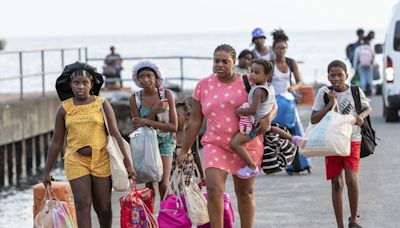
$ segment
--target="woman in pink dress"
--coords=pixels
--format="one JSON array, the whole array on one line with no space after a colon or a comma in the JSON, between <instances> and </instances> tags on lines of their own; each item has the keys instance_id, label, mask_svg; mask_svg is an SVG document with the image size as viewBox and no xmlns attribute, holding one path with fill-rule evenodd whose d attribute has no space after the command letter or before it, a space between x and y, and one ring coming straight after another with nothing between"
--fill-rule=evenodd
<instances>
[{"instance_id":1,"label":"woman in pink dress","mask_svg":"<svg viewBox=\"0 0 400 228\"><path fill-rule=\"evenodd\" d=\"M238 207L241 220L241 227L253 227L255 211L255 201L253 193L254 189L254 177L247 179L242 179L235 176L237 170L245 165L241 158L231 149L229 144L232 138L239 130L239 117L235 115L234 110L243 103L247 101L247 94L241 73L233 73L236 56L234 48L226 44L222 44L215 49L214 54L213 68L215 73L201 80L197 85L193 94L194 102L192 115L188 123L188 127L182 149L177 151L178 157L178 161L182 162L199 132L202 125L203 117L207 118L207 129L201 141L203 147L204 161L208 199L208 210L211 222L211 227L223 228L223 194L225 190L225 184L228 173L233 174L234 184L238 202ZM263 151L263 137L260 135L244 146L257 164L260 163ZM276 104L274 110L267 116L259 121L258 125L258 129L261 134L266 132L270 125L270 123L276 112L277 108Z\"/></svg>"}]
</instances>

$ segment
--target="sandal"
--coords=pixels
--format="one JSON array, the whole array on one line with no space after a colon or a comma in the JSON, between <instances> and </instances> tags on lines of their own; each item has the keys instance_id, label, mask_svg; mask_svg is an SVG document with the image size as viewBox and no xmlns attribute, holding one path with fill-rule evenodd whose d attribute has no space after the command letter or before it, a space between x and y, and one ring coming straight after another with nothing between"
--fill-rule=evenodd
<instances>
[{"instance_id":1,"label":"sandal","mask_svg":"<svg viewBox=\"0 0 400 228\"><path fill-rule=\"evenodd\" d=\"M362 226L358 224L358 223L354 221L350 221L350 219L349 217L349 222L348 227L351 228L362 228Z\"/></svg>"},{"instance_id":2,"label":"sandal","mask_svg":"<svg viewBox=\"0 0 400 228\"><path fill-rule=\"evenodd\" d=\"M247 166L246 166L242 168L237 171L237 176L242 179L247 179L255 176L259 174L260 172L260 170L258 166L253 170Z\"/></svg>"}]
</instances>

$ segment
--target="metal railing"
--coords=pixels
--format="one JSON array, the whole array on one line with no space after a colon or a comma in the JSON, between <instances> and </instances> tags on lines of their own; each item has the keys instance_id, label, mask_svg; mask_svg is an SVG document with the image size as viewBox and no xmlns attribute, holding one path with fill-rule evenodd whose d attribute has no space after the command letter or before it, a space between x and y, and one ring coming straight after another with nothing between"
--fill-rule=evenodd
<instances>
[{"instance_id":1,"label":"metal railing","mask_svg":"<svg viewBox=\"0 0 400 228\"><path fill-rule=\"evenodd\" d=\"M10 51L6 51L0 52L0 55L14 55L18 56L19 74L17 75L5 77L0 77L0 82L8 80L12 80L19 79L20 88L19 91L19 98L22 100L24 97L24 79L34 77L41 77L42 82L41 87L42 96L45 96L45 79L46 75L53 74L57 74L61 73L65 65L65 51L76 51L78 55L78 60L82 61L83 57L83 53L85 57L85 61L87 61L87 47L77 47L75 48L64 48L44 49L32 50ZM39 72L24 74L24 55L33 53L40 54L40 62L41 68ZM52 52L59 52L60 56L60 63L61 61L60 71L46 71L46 63L45 58L46 54Z\"/></svg>"},{"instance_id":2,"label":"metal railing","mask_svg":"<svg viewBox=\"0 0 400 228\"><path fill-rule=\"evenodd\" d=\"M184 65L185 65L184 61L187 60L210 60L214 59L212 57L190 56L143 56L141 57L125 57L121 59L124 61L128 61L145 59L162 60L178 60L179 66L179 76L166 78L166 80L179 80L180 82L180 88L184 89L184 82L185 80L190 81L197 81L200 79L198 78L185 76ZM89 63L90 62L100 62L98 61L104 62L104 58L88 58L85 60ZM130 79L121 79L109 78L111 79L106 79L106 81L119 81L132 80Z\"/></svg>"}]
</instances>

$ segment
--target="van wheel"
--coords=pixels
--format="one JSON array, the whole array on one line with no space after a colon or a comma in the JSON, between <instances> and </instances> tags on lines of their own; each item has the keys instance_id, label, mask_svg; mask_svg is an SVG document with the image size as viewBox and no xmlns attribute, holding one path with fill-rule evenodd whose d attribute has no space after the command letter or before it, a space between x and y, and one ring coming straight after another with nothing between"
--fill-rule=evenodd
<instances>
[{"instance_id":1,"label":"van wheel","mask_svg":"<svg viewBox=\"0 0 400 228\"><path fill-rule=\"evenodd\" d=\"M382 95L382 86L383 85L379 84L375 86L375 95Z\"/></svg>"},{"instance_id":2,"label":"van wheel","mask_svg":"<svg viewBox=\"0 0 400 228\"><path fill-rule=\"evenodd\" d=\"M399 109L393 108L384 107L384 113L386 122L397 122L399 119L398 110Z\"/></svg>"}]
</instances>

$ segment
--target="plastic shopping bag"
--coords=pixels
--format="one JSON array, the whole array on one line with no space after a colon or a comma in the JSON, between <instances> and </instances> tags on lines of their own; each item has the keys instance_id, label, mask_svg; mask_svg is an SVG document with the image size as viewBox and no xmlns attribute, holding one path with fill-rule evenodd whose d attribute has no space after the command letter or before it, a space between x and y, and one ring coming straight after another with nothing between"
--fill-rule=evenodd
<instances>
[{"instance_id":1,"label":"plastic shopping bag","mask_svg":"<svg viewBox=\"0 0 400 228\"><path fill-rule=\"evenodd\" d=\"M332 109L323 117L319 123L311 125L307 128L305 135L307 139L307 143L306 147L302 151L304 155L308 157L319 156L350 156L350 150L351 138L353 126L355 122L355 117L351 115L344 115L334 111L338 104L335 104Z\"/></svg>"},{"instance_id":2,"label":"plastic shopping bag","mask_svg":"<svg viewBox=\"0 0 400 228\"><path fill-rule=\"evenodd\" d=\"M46 194L43 201L41 208L37 215L35 216L34 223L34 228L74 228L74 224L71 215L69 211L68 205L65 201L61 201L56 198L54 193L52 193L51 186L46 187Z\"/></svg>"},{"instance_id":3,"label":"plastic shopping bag","mask_svg":"<svg viewBox=\"0 0 400 228\"><path fill-rule=\"evenodd\" d=\"M137 129L129 136L130 140L130 144L133 162L137 174L136 179L136 183L160 182L162 178L163 172L163 167L157 138L157 134L155 130L151 128L145 126Z\"/></svg>"}]
</instances>

